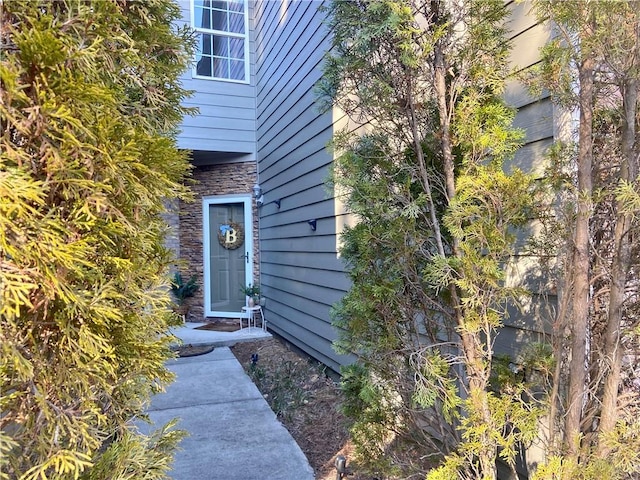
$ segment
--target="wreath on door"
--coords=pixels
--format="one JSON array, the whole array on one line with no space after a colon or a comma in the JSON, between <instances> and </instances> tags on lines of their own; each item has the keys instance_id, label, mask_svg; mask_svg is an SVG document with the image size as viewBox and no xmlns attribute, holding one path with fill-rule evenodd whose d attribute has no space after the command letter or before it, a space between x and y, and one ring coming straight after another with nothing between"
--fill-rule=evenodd
<instances>
[{"instance_id":1,"label":"wreath on door","mask_svg":"<svg viewBox=\"0 0 640 480\"><path fill-rule=\"evenodd\" d=\"M232 221L230 221L225 224L219 225L217 234L219 243L222 247L232 250L240 247L244 241L244 231L241 225Z\"/></svg>"}]
</instances>

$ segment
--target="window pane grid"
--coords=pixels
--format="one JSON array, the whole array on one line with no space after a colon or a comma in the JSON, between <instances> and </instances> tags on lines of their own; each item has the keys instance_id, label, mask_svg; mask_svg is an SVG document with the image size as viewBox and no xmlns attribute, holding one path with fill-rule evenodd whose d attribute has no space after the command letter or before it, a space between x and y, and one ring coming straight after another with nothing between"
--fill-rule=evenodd
<instances>
[{"instance_id":1,"label":"window pane grid","mask_svg":"<svg viewBox=\"0 0 640 480\"><path fill-rule=\"evenodd\" d=\"M214 2L213 6L206 1L198 3L194 7L194 28L212 30L231 33L235 33L245 35L245 15L243 2ZM230 4L234 4L233 8Z\"/></svg>"},{"instance_id":2,"label":"window pane grid","mask_svg":"<svg viewBox=\"0 0 640 480\"><path fill-rule=\"evenodd\" d=\"M245 81L246 72L246 57L245 50L247 38L245 25L246 15L244 0L229 0L225 1L207 0L193 0L194 10L194 27L199 38L196 56L196 74L200 76Z\"/></svg>"},{"instance_id":3,"label":"window pane grid","mask_svg":"<svg viewBox=\"0 0 640 480\"><path fill-rule=\"evenodd\" d=\"M240 80L244 80L245 76L245 61L244 40L236 38L207 34L200 34L199 46L196 58L197 62L196 70L198 75L203 76L227 79Z\"/></svg>"}]
</instances>

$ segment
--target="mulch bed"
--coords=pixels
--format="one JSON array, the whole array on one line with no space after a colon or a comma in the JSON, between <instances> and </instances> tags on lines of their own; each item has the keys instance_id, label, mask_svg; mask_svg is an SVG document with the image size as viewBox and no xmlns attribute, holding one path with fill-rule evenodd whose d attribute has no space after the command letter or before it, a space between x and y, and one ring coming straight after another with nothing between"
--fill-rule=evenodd
<instances>
[{"instance_id":1,"label":"mulch bed","mask_svg":"<svg viewBox=\"0 0 640 480\"><path fill-rule=\"evenodd\" d=\"M295 351L283 339L275 338L239 343L230 348L277 415L279 419L291 434L305 454L316 475L316 480L332 480L336 479L335 459L337 455L344 455L347 459L347 466L353 468L347 479L352 480L365 480L373 478L359 474L350 461L353 451L348 428L348 420L342 415L340 408L342 394L338 385L323 369L318 363ZM257 353L257 361L252 363L252 357Z\"/></svg>"}]
</instances>

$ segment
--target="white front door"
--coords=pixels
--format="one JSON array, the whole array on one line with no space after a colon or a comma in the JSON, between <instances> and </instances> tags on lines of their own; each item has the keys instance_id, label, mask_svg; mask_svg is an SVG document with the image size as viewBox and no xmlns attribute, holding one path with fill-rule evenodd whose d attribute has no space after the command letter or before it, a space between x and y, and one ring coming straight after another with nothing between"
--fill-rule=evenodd
<instances>
[{"instance_id":1,"label":"white front door","mask_svg":"<svg viewBox=\"0 0 640 480\"><path fill-rule=\"evenodd\" d=\"M212 317L238 318L245 303L245 295L240 288L253 283L253 249L251 195L229 195L203 198L203 214L204 288L205 316Z\"/></svg>"}]
</instances>

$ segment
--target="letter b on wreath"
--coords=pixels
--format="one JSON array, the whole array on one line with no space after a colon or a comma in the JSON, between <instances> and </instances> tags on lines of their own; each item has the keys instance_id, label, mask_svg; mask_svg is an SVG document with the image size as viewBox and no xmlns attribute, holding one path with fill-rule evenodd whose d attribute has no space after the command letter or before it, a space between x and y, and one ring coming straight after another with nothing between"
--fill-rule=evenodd
<instances>
[{"instance_id":1,"label":"letter b on wreath","mask_svg":"<svg viewBox=\"0 0 640 480\"><path fill-rule=\"evenodd\" d=\"M242 226L235 222L228 222L228 223L219 225L217 237L220 245L227 249L237 249L243 244L244 238L244 232Z\"/></svg>"}]
</instances>

